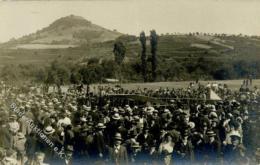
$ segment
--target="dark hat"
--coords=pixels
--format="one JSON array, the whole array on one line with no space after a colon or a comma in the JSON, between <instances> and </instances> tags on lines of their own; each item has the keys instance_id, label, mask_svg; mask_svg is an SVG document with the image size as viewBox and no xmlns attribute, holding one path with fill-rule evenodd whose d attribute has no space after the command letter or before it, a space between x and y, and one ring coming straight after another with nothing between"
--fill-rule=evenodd
<instances>
[{"instance_id":1,"label":"dark hat","mask_svg":"<svg viewBox=\"0 0 260 165\"><path fill-rule=\"evenodd\" d=\"M231 136L230 134L231 141L235 141L236 140L240 141L241 140L241 136L238 134L232 134Z\"/></svg>"},{"instance_id":2,"label":"dark hat","mask_svg":"<svg viewBox=\"0 0 260 165\"><path fill-rule=\"evenodd\" d=\"M187 130L185 130L181 132L181 136L184 137L189 136L189 131Z\"/></svg>"},{"instance_id":3,"label":"dark hat","mask_svg":"<svg viewBox=\"0 0 260 165\"><path fill-rule=\"evenodd\" d=\"M200 132L195 132L193 137L195 138L193 139L199 140L199 139L203 140L204 138L203 139L203 134L199 133Z\"/></svg>"}]
</instances>

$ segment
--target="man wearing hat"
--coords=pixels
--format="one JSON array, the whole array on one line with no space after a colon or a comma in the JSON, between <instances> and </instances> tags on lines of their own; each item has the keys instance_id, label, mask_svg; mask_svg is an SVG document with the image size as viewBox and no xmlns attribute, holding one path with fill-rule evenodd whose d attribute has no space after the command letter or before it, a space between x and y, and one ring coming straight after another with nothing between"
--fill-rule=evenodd
<instances>
[{"instance_id":1,"label":"man wearing hat","mask_svg":"<svg viewBox=\"0 0 260 165\"><path fill-rule=\"evenodd\" d=\"M137 143L138 141L140 145L141 143L142 155L145 158L143 159L148 159L150 156L150 152L154 139L153 135L151 133L150 135L149 129L147 125L145 125L142 131L142 133L137 136Z\"/></svg>"},{"instance_id":2,"label":"man wearing hat","mask_svg":"<svg viewBox=\"0 0 260 165\"><path fill-rule=\"evenodd\" d=\"M122 138L120 133L116 133L114 137L114 141L113 146L109 148L109 160L110 162L115 164L117 165L121 165L121 164L123 165L128 164L128 156L126 148L122 145Z\"/></svg>"},{"instance_id":3,"label":"man wearing hat","mask_svg":"<svg viewBox=\"0 0 260 165\"><path fill-rule=\"evenodd\" d=\"M108 141L108 144L111 144L113 141L112 137L118 132L118 129L121 125L120 115L117 113L116 113L112 116L112 120L108 122L106 126L107 126L105 130L105 134Z\"/></svg>"},{"instance_id":4,"label":"man wearing hat","mask_svg":"<svg viewBox=\"0 0 260 165\"><path fill-rule=\"evenodd\" d=\"M185 131L181 133L181 138L176 144L174 150L174 156L176 160L176 164L181 164L179 165L185 164L189 164L194 160L194 156L193 147L191 141L187 138L189 137L189 133Z\"/></svg>"},{"instance_id":5,"label":"man wearing hat","mask_svg":"<svg viewBox=\"0 0 260 165\"><path fill-rule=\"evenodd\" d=\"M142 158L141 149L141 147L138 142L133 142L131 146L131 151L129 157L130 164L141 164L142 160L143 156Z\"/></svg>"},{"instance_id":6,"label":"man wearing hat","mask_svg":"<svg viewBox=\"0 0 260 165\"><path fill-rule=\"evenodd\" d=\"M220 153L221 149L220 146L221 144L217 141L215 137L216 137L216 133L212 130L208 130L207 133L207 137L204 147L204 154L203 154L206 160L206 162L210 163L215 164L217 163L219 158L220 158Z\"/></svg>"},{"instance_id":7,"label":"man wearing hat","mask_svg":"<svg viewBox=\"0 0 260 165\"><path fill-rule=\"evenodd\" d=\"M191 138L191 140L194 150L194 158L196 162L196 163L201 164L203 163L203 159L204 149L205 141L203 137L203 136L204 135L199 132L194 132Z\"/></svg>"},{"instance_id":8,"label":"man wearing hat","mask_svg":"<svg viewBox=\"0 0 260 165\"><path fill-rule=\"evenodd\" d=\"M145 151L148 152L149 152L151 144L152 144L154 138L153 137L149 132L149 129L147 125L145 125L143 129L142 133L137 136L137 142L142 145L142 149L145 153Z\"/></svg>"},{"instance_id":9,"label":"man wearing hat","mask_svg":"<svg viewBox=\"0 0 260 165\"><path fill-rule=\"evenodd\" d=\"M245 147L240 143L241 141L241 136L238 134L233 134L230 136L231 140L231 144L227 144L224 148L223 152L224 154L224 163L229 164L239 164L239 163L243 157L245 157L244 153L245 151Z\"/></svg>"},{"instance_id":10,"label":"man wearing hat","mask_svg":"<svg viewBox=\"0 0 260 165\"><path fill-rule=\"evenodd\" d=\"M44 160L48 163L50 163L56 160L55 157L56 159L55 155L56 156L53 149L51 148L49 144L44 141L46 140L41 140L43 139L39 140L40 144L40 146L42 150L46 155L45 159L47 160ZM53 145L56 145L57 144L58 138L55 132L55 130L52 126L48 126L44 128L43 132L50 141L51 143L52 141Z\"/></svg>"},{"instance_id":11,"label":"man wearing hat","mask_svg":"<svg viewBox=\"0 0 260 165\"><path fill-rule=\"evenodd\" d=\"M17 120L17 116L14 114L12 114L9 119L10 121L8 124L10 132L14 135L19 131L20 127L19 123L15 120Z\"/></svg>"},{"instance_id":12,"label":"man wearing hat","mask_svg":"<svg viewBox=\"0 0 260 165\"><path fill-rule=\"evenodd\" d=\"M93 153L94 158L98 159L97 160L97 161L99 160L103 160L106 156L106 145L105 141L104 130L106 127L103 123L98 123L98 125L96 127L96 133L94 135L93 144L95 147Z\"/></svg>"},{"instance_id":13,"label":"man wearing hat","mask_svg":"<svg viewBox=\"0 0 260 165\"><path fill-rule=\"evenodd\" d=\"M7 148L12 148L12 144L11 137L13 136L9 130L8 126L5 119L3 119L5 118L1 119L0 124L0 147Z\"/></svg>"},{"instance_id":14,"label":"man wearing hat","mask_svg":"<svg viewBox=\"0 0 260 165\"><path fill-rule=\"evenodd\" d=\"M67 147L66 145L65 152L65 160L64 158L65 162L65 165L72 165L73 159L73 152L74 150L72 145L68 145Z\"/></svg>"}]
</instances>

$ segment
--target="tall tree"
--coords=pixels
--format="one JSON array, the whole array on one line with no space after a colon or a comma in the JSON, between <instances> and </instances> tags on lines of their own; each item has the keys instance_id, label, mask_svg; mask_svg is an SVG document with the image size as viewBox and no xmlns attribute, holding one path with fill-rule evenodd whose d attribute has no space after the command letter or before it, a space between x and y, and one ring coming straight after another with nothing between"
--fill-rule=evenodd
<instances>
[{"instance_id":1,"label":"tall tree","mask_svg":"<svg viewBox=\"0 0 260 165\"><path fill-rule=\"evenodd\" d=\"M151 60L152 68L152 77L153 81L156 81L157 73L156 75L157 63L157 49L158 41L158 37L155 30L151 30L150 35L151 52L152 56Z\"/></svg>"},{"instance_id":2,"label":"tall tree","mask_svg":"<svg viewBox=\"0 0 260 165\"><path fill-rule=\"evenodd\" d=\"M145 32L141 32L140 35L140 41L142 46L141 61L142 65L141 63L142 70L142 74L144 82L147 82L147 63L146 59L147 61L146 56L146 39Z\"/></svg>"},{"instance_id":3,"label":"tall tree","mask_svg":"<svg viewBox=\"0 0 260 165\"><path fill-rule=\"evenodd\" d=\"M114 45L113 54L114 52L115 58L115 62L119 65L121 65L125 57L126 49L124 45L121 41L116 41Z\"/></svg>"},{"instance_id":4,"label":"tall tree","mask_svg":"<svg viewBox=\"0 0 260 165\"><path fill-rule=\"evenodd\" d=\"M115 61L118 65L119 66L118 75L120 81L121 83L122 77L121 68L121 64L122 64L125 57L126 49L124 45L121 41L116 41L114 45L114 49L113 52L115 56Z\"/></svg>"}]
</instances>

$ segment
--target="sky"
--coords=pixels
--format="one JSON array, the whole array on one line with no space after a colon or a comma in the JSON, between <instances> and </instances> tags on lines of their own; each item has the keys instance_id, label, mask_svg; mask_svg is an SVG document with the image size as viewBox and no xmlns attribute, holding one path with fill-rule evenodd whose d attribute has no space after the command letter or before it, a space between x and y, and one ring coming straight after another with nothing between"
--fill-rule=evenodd
<instances>
[{"instance_id":1,"label":"sky","mask_svg":"<svg viewBox=\"0 0 260 165\"><path fill-rule=\"evenodd\" d=\"M96 0L74 1L0 1L0 42L5 42L13 38L17 38L37 31L47 26L57 19L61 17L67 16L72 14L81 16L95 24L99 25L112 30L115 29L123 33L138 35L143 30L147 33L154 28L159 34L164 33L173 33L178 32L183 33L196 32L217 33L238 34L240 33L250 35L260 35L260 0Z\"/></svg>"}]
</instances>

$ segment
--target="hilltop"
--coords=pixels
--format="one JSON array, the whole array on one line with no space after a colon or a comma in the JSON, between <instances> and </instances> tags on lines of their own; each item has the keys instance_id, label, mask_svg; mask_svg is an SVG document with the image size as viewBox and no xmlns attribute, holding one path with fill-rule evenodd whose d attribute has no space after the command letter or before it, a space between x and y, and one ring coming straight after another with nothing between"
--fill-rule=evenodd
<instances>
[{"instance_id":1,"label":"hilltop","mask_svg":"<svg viewBox=\"0 0 260 165\"><path fill-rule=\"evenodd\" d=\"M32 45L67 45L72 47L80 45L85 44L99 43L113 40L122 35L121 33L114 31L109 30L97 25L93 24L89 21L79 16L71 15L69 16L63 17L57 20L51 24L47 27L37 31L36 33L30 34L21 38L7 42L5 45L12 46L16 46L24 48L31 47L33 48Z\"/></svg>"}]
</instances>

